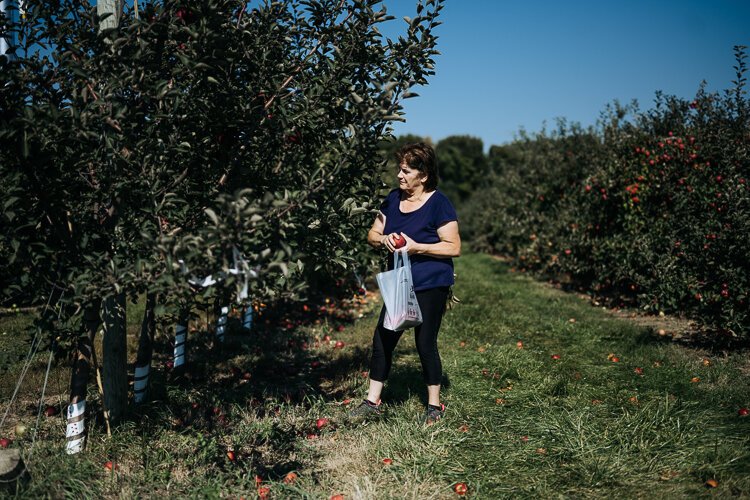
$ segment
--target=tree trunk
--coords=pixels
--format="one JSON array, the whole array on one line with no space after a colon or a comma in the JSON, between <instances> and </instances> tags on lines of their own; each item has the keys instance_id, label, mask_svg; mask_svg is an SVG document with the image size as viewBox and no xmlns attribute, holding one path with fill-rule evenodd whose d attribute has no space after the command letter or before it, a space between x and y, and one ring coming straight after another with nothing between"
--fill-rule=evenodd
<instances>
[{"instance_id":1,"label":"tree trunk","mask_svg":"<svg viewBox=\"0 0 750 500\"><path fill-rule=\"evenodd\" d=\"M104 405L109 414L110 423L115 424L121 420L127 408L128 399L127 366L127 343L125 296L123 292L105 299L103 311L103 337L102 341L103 363L102 369Z\"/></svg>"},{"instance_id":2,"label":"tree trunk","mask_svg":"<svg viewBox=\"0 0 750 500\"><path fill-rule=\"evenodd\" d=\"M156 329L154 309L156 304L156 296L152 293L147 293L145 310L139 338L139 344L135 366L134 385L134 399L135 403L140 403L144 401L148 387L153 349L153 343Z\"/></svg>"},{"instance_id":3,"label":"tree trunk","mask_svg":"<svg viewBox=\"0 0 750 500\"><path fill-rule=\"evenodd\" d=\"M82 451L85 444L85 415L88 379L91 371L93 356L93 345L95 336L101 322L99 311L100 304L98 301L85 307L83 321L84 331L79 339L76 353L73 361L70 390L70 401L67 411L67 419L66 436L67 440L66 449L67 454L74 454Z\"/></svg>"}]
</instances>

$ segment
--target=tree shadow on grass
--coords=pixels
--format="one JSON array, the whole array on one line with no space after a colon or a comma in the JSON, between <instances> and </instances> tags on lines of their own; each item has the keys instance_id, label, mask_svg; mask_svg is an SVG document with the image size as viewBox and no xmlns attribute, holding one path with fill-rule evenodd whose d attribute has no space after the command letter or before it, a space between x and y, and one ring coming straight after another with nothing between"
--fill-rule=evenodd
<instances>
[{"instance_id":1,"label":"tree shadow on grass","mask_svg":"<svg viewBox=\"0 0 750 500\"><path fill-rule=\"evenodd\" d=\"M427 400L426 384L424 380L421 367L418 363L394 368L391 372L390 376L385 386L383 393L389 404L396 405L403 404L415 394L419 396L421 402L426 406ZM450 379L448 374L444 370L441 382L441 391L445 392L450 389Z\"/></svg>"}]
</instances>

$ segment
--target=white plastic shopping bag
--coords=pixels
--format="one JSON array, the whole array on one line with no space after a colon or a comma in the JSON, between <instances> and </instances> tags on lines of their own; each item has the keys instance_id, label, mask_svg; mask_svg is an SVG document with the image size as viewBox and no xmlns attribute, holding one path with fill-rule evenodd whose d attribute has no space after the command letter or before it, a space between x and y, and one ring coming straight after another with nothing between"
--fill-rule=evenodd
<instances>
[{"instance_id":1,"label":"white plastic shopping bag","mask_svg":"<svg viewBox=\"0 0 750 500\"><path fill-rule=\"evenodd\" d=\"M422 324L422 316L414 290L411 268L409 258L405 248L394 252L394 269L377 274L376 277L386 309L383 326L387 329L395 331L401 331Z\"/></svg>"}]
</instances>

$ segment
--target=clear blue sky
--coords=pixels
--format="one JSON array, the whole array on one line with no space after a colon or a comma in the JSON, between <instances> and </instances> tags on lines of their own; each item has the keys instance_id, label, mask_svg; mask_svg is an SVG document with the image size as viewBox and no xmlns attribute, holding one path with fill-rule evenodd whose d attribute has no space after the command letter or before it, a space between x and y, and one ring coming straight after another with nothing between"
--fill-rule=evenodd
<instances>
[{"instance_id":1,"label":"clear blue sky","mask_svg":"<svg viewBox=\"0 0 750 500\"><path fill-rule=\"evenodd\" d=\"M587 125L594 124L605 105L616 99L626 103L636 98L643 109L651 108L656 90L686 98L694 96L701 81L706 79L708 91L719 91L730 87L735 75L733 45L750 45L750 0L632 0L617 2L584 0L447 0L441 15L444 24L437 28L439 54L436 59L436 74L427 86L416 90L421 96L405 101L406 123L395 124L396 135L410 133L431 137L435 142L449 135L466 134L481 138L486 146L510 142L521 127L530 132L540 131L545 120L551 128L558 116ZM384 0L389 12L398 18L380 31L389 37L406 28L402 16L414 16L416 0Z\"/></svg>"}]
</instances>

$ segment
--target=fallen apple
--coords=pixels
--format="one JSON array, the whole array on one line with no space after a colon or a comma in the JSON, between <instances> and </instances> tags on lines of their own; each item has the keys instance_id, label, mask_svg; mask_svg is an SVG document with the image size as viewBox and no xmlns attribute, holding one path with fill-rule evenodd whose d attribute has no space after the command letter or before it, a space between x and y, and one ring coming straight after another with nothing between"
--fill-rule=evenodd
<instances>
[{"instance_id":1,"label":"fallen apple","mask_svg":"<svg viewBox=\"0 0 750 500\"><path fill-rule=\"evenodd\" d=\"M468 491L468 487L465 483L461 482L459 482L454 485L453 489L456 494L460 496L466 495Z\"/></svg>"},{"instance_id":2,"label":"fallen apple","mask_svg":"<svg viewBox=\"0 0 750 500\"><path fill-rule=\"evenodd\" d=\"M246 380L250 380L251 378L251 373L246 371L246 372L243 373L242 378L242 379Z\"/></svg>"},{"instance_id":3,"label":"fallen apple","mask_svg":"<svg viewBox=\"0 0 750 500\"><path fill-rule=\"evenodd\" d=\"M518 349L523 349L524 345L522 341L517 341L516 345Z\"/></svg>"},{"instance_id":4,"label":"fallen apple","mask_svg":"<svg viewBox=\"0 0 750 500\"><path fill-rule=\"evenodd\" d=\"M459 346L460 347L464 347L466 346L466 342L464 341L460 341Z\"/></svg>"},{"instance_id":5,"label":"fallen apple","mask_svg":"<svg viewBox=\"0 0 750 500\"><path fill-rule=\"evenodd\" d=\"M620 362L619 357L615 356L611 358L611 361L614 363Z\"/></svg>"},{"instance_id":6,"label":"fallen apple","mask_svg":"<svg viewBox=\"0 0 750 500\"><path fill-rule=\"evenodd\" d=\"M20 438L23 437L26 432L27 428L24 424L20 423L16 424L15 429L14 428L16 438Z\"/></svg>"},{"instance_id":7,"label":"fallen apple","mask_svg":"<svg viewBox=\"0 0 750 500\"><path fill-rule=\"evenodd\" d=\"M335 494L330 497L329 500L344 500L344 495L340 494Z\"/></svg>"},{"instance_id":8,"label":"fallen apple","mask_svg":"<svg viewBox=\"0 0 750 500\"><path fill-rule=\"evenodd\" d=\"M236 459L236 455L234 451L232 450L227 450L226 455L229 461L231 462L235 462Z\"/></svg>"},{"instance_id":9,"label":"fallen apple","mask_svg":"<svg viewBox=\"0 0 750 500\"><path fill-rule=\"evenodd\" d=\"M558 354L553 354L552 356L551 354L551 359L556 360L562 359L560 358L562 357Z\"/></svg>"},{"instance_id":10,"label":"fallen apple","mask_svg":"<svg viewBox=\"0 0 750 500\"><path fill-rule=\"evenodd\" d=\"M329 421L327 418L320 418L316 420L316 428L319 429L320 429L328 425Z\"/></svg>"},{"instance_id":11,"label":"fallen apple","mask_svg":"<svg viewBox=\"0 0 750 500\"><path fill-rule=\"evenodd\" d=\"M750 414L750 410L748 410L748 408L743 407L738 410L738 416L743 417L745 417L749 415Z\"/></svg>"},{"instance_id":12,"label":"fallen apple","mask_svg":"<svg viewBox=\"0 0 750 500\"><path fill-rule=\"evenodd\" d=\"M44 412L47 417L51 417L56 415L59 413L59 409L57 407L50 405L49 405L45 408L45 412Z\"/></svg>"},{"instance_id":13,"label":"fallen apple","mask_svg":"<svg viewBox=\"0 0 750 500\"><path fill-rule=\"evenodd\" d=\"M257 490L258 496L261 500L264 500L270 497L270 488L267 486L259 486Z\"/></svg>"},{"instance_id":14,"label":"fallen apple","mask_svg":"<svg viewBox=\"0 0 750 500\"><path fill-rule=\"evenodd\" d=\"M718 481L712 478L710 479L709 479L705 482L705 486L709 488L714 488L718 487L719 484Z\"/></svg>"},{"instance_id":15,"label":"fallen apple","mask_svg":"<svg viewBox=\"0 0 750 500\"><path fill-rule=\"evenodd\" d=\"M336 341L334 348L339 349L343 348L345 345L346 344L342 341Z\"/></svg>"},{"instance_id":16,"label":"fallen apple","mask_svg":"<svg viewBox=\"0 0 750 500\"><path fill-rule=\"evenodd\" d=\"M285 475L285 476L283 480L284 483L289 484L290 484L296 481L298 477L296 473L294 472L290 472Z\"/></svg>"},{"instance_id":17,"label":"fallen apple","mask_svg":"<svg viewBox=\"0 0 750 500\"><path fill-rule=\"evenodd\" d=\"M700 382L700 378L698 377L692 377L690 381L692 383L696 383Z\"/></svg>"},{"instance_id":18,"label":"fallen apple","mask_svg":"<svg viewBox=\"0 0 750 500\"><path fill-rule=\"evenodd\" d=\"M2 438L1 440L0 438L0 448L8 448L12 442L10 439L6 438Z\"/></svg>"},{"instance_id":19,"label":"fallen apple","mask_svg":"<svg viewBox=\"0 0 750 500\"><path fill-rule=\"evenodd\" d=\"M118 466L115 462L111 461L108 461L104 463L104 468L110 471L114 471L118 470L119 467Z\"/></svg>"},{"instance_id":20,"label":"fallen apple","mask_svg":"<svg viewBox=\"0 0 750 500\"><path fill-rule=\"evenodd\" d=\"M637 368L634 368L634 372L638 375L643 375L643 368L639 367L635 367Z\"/></svg>"},{"instance_id":21,"label":"fallen apple","mask_svg":"<svg viewBox=\"0 0 750 500\"><path fill-rule=\"evenodd\" d=\"M382 461L383 464L387 465L391 465L393 461L391 458L383 458Z\"/></svg>"}]
</instances>

